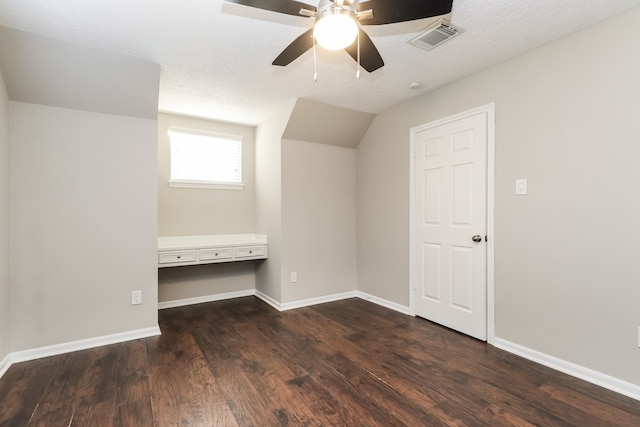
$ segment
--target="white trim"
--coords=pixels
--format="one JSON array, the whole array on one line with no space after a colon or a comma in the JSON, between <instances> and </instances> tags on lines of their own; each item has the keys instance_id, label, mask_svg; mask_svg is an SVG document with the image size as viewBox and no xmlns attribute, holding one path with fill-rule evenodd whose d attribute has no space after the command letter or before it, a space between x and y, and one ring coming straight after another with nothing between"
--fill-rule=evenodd
<instances>
[{"instance_id":1,"label":"white trim","mask_svg":"<svg viewBox=\"0 0 640 427\"><path fill-rule=\"evenodd\" d=\"M216 294L202 296L182 299L159 302L158 307L159 310L184 306L203 303L218 301L249 296L252 296L256 294L255 289L247 289L249 290L238 291Z\"/></svg>"},{"instance_id":2,"label":"white trim","mask_svg":"<svg viewBox=\"0 0 640 427\"><path fill-rule=\"evenodd\" d=\"M232 134L228 133L205 130L199 128L195 128L174 126L170 126L167 132L186 133L203 136L217 138L232 140L239 142L243 142L244 139L242 135ZM174 114L173 112L168 114ZM190 116L184 116L187 117L192 117Z\"/></svg>"},{"instance_id":3,"label":"white trim","mask_svg":"<svg viewBox=\"0 0 640 427\"><path fill-rule=\"evenodd\" d=\"M279 311L282 311L280 302L279 302L273 298L263 292L256 289L255 292L255 296L259 298L274 308Z\"/></svg>"},{"instance_id":4,"label":"white trim","mask_svg":"<svg viewBox=\"0 0 640 427\"><path fill-rule=\"evenodd\" d=\"M398 312L410 316L409 307L387 300L375 296L361 291L352 291L312 298L285 303L281 303L260 291L256 290L255 295L279 311L283 311L337 301L352 298L359 298Z\"/></svg>"},{"instance_id":5,"label":"white trim","mask_svg":"<svg viewBox=\"0 0 640 427\"><path fill-rule=\"evenodd\" d=\"M342 293L329 295L312 298L290 302L280 304L281 308L281 311L283 311L326 303L331 302L357 297L357 291L350 291Z\"/></svg>"},{"instance_id":6,"label":"white trim","mask_svg":"<svg viewBox=\"0 0 640 427\"><path fill-rule=\"evenodd\" d=\"M415 190L414 186L415 176L415 143L413 135L412 137L413 127L409 131L410 140L409 157L410 168L409 185L409 192L410 196L409 203L409 271L409 311L410 315L415 316L415 293L416 289L415 280L414 267L416 263L414 250L415 240L413 230L416 219L414 214L415 206L414 194Z\"/></svg>"},{"instance_id":7,"label":"white trim","mask_svg":"<svg viewBox=\"0 0 640 427\"><path fill-rule=\"evenodd\" d=\"M500 338L495 337L493 345L498 348L559 371L586 381L624 395L640 401L640 386L602 373L529 348Z\"/></svg>"},{"instance_id":8,"label":"white trim","mask_svg":"<svg viewBox=\"0 0 640 427\"><path fill-rule=\"evenodd\" d=\"M0 377L5 373L12 364L78 351L122 342L150 337L160 335L161 332L158 326L148 328L135 330L74 341L31 349L27 350L10 353L6 356L0 364Z\"/></svg>"},{"instance_id":9,"label":"white trim","mask_svg":"<svg viewBox=\"0 0 640 427\"><path fill-rule=\"evenodd\" d=\"M7 354L0 362L0 378L3 376L10 367L12 365L11 354Z\"/></svg>"},{"instance_id":10,"label":"white trim","mask_svg":"<svg viewBox=\"0 0 640 427\"><path fill-rule=\"evenodd\" d=\"M202 181L175 180L170 180L168 183L169 187L176 188L194 188L215 189L238 190L244 190L244 183L221 183Z\"/></svg>"},{"instance_id":11,"label":"white trim","mask_svg":"<svg viewBox=\"0 0 640 427\"><path fill-rule=\"evenodd\" d=\"M487 114L487 234L488 238L487 247L487 290L487 326L487 342L493 345L495 338L495 271L494 267L495 257L494 239L495 235L495 117L495 103L490 103L475 108L414 127L410 128L410 191L409 252L410 256L409 265L409 315L415 315L415 285L414 268L415 262L413 226L415 222L414 211L415 204L414 197L414 171L415 142L411 136L412 132L435 127L482 113Z\"/></svg>"},{"instance_id":12,"label":"white trim","mask_svg":"<svg viewBox=\"0 0 640 427\"><path fill-rule=\"evenodd\" d=\"M481 107L484 108L487 115L487 237L487 333L487 342L492 345L495 340L495 138L496 134L495 129L495 103L491 103Z\"/></svg>"},{"instance_id":13,"label":"white trim","mask_svg":"<svg viewBox=\"0 0 640 427\"><path fill-rule=\"evenodd\" d=\"M359 291L357 291L357 297L384 307L401 313L407 315L411 315L410 308L406 306L384 299Z\"/></svg>"}]
</instances>

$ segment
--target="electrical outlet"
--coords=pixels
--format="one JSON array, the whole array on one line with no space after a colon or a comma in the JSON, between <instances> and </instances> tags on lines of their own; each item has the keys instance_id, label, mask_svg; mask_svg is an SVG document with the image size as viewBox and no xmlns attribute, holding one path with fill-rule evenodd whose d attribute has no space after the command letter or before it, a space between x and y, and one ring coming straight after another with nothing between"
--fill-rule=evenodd
<instances>
[{"instance_id":1,"label":"electrical outlet","mask_svg":"<svg viewBox=\"0 0 640 427\"><path fill-rule=\"evenodd\" d=\"M518 195L526 195L527 193L527 179L522 178L516 180L516 187L515 194Z\"/></svg>"},{"instance_id":2,"label":"electrical outlet","mask_svg":"<svg viewBox=\"0 0 640 427\"><path fill-rule=\"evenodd\" d=\"M297 283L297 272L291 272L290 275L290 282L293 283Z\"/></svg>"},{"instance_id":3,"label":"electrical outlet","mask_svg":"<svg viewBox=\"0 0 640 427\"><path fill-rule=\"evenodd\" d=\"M142 304L142 291L140 290L136 290L138 291L132 291L131 298L131 305L138 305Z\"/></svg>"}]
</instances>

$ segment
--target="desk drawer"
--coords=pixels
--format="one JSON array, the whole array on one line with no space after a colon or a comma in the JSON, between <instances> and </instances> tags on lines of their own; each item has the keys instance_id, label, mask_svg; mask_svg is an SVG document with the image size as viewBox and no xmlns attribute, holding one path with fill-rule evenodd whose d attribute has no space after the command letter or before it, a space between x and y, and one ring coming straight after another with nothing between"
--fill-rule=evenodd
<instances>
[{"instance_id":1,"label":"desk drawer","mask_svg":"<svg viewBox=\"0 0 640 427\"><path fill-rule=\"evenodd\" d=\"M233 248L209 248L207 249L201 249L199 252L199 261L222 259L229 259L233 257Z\"/></svg>"},{"instance_id":2,"label":"desk drawer","mask_svg":"<svg viewBox=\"0 0 640 427\"><path fill-rule=\"evenodd\" d=\"M187 250L183 251L176 251L158 252L158 260L159 264L180 263L186 263L193 262L197 261L197 252L194 250Z\"/></svg>"},{"instance_id":3,"label":"desk drawer","mask_svg":"<svg viewBox=\"0 0 640 427\"><path fill-rule=\"evenodd\" d=\"M249 246L245 247L235 247L235 258L247 258L260 257L264 257L266 252L265 250L265 246Z\"/></svg>"}]
</instances>

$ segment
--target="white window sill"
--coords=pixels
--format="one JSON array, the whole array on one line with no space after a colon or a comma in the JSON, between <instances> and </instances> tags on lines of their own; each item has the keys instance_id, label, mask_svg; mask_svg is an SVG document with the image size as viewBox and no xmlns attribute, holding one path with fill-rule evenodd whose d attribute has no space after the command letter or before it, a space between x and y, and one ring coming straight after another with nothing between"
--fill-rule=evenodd
<instances>
[{"instance_id":1,"label":"white window sill","mask_svg":"<svg viewBox=\"0 0 640 427\"><path fill-rule=\"evenodd\" d=\"M177 188L189 188L212 189L242 190L244 190L244 184L240 183L224 183L201 181L169 181L168 183L170 187Z\"/></svg>"}]
</instances>

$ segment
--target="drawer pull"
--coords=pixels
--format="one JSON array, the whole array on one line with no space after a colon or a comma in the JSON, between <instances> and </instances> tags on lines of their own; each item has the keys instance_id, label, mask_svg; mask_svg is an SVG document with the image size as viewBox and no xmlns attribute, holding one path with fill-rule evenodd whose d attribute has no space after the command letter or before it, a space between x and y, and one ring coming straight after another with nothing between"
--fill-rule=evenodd
<instances>
[{"instance_id":1,"label":"drawer pull","mask_svg":"<svg viewBox=\"0 0 640 427\"><path fill-rule=\"evenodd\" d=\"M218 256L218 252L216 252L215 254L216 258Z\"/></svg>"},{"instance_id":2,"label":"drawer pull","mask_svg":"<svg viewBox=\"0 0 640 427\"><path fill-rule=\"evenodd\" d=\"M254 252L251 250L250 249L249 254L252 254Z\"/></svg>"},{"instance_id":3,"label":"drawer pull","mask_svg":"<svg viewBox=\"0 0 640 427\"><path fill-rule=\"evenodd\" d=\"M182 257L179 255L178 254L177 259L180 259Z\"/></svg>"}]
</instances>

